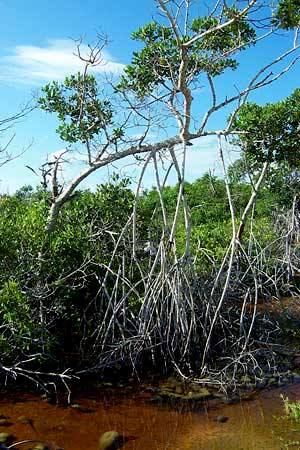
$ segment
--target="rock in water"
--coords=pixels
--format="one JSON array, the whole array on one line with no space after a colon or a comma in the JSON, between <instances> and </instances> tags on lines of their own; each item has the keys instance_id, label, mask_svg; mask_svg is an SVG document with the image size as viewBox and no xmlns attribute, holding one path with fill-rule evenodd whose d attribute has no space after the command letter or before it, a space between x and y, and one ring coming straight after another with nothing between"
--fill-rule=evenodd
<instances>
[{"instance_id":1,"label":"rock in water","mask_svg":"<svg viewBox=\"0 0 300 450\"><path fill-rule=\"evenodd\" d=\"M13 424L9 421L10 420L5 419L0 419L0 426L9 426Z\"/></svg>"},{"instance_id":2,"label":"rock in water","mask_svg":"<svg viewBox=\"0 0 300 450\"><path fill-rule=\"evenodd\" d=\"M18 423L26 425L28 424L30 425L32 421L32 420L24 416L19 416L16 420Z\"/></svg>"},{"instance_id":3,"label":"rock in water","mask_svg":"<svg viewBox=\"0 0 300 450\"><path fill-rule=\"evenodd\" d=\"M216 422L223 423L227 422L228 418L228 417L223 415L219 415L214 418L214 419Z\"/></svg>"},{"instance_id":4,"label":"rock in water","mask_svg":"<svg viewBox=\"0 0 300 450\"><path fill-rule=\"evenodd\" d=\"M115 450L121 447L121 446L124 441L124 439L122 435L116 431L109 431L102 434L99 440L99 450Z\"/></svg>"},{"instance_id":5,"label":"rock in water","mask_svg":"<svg viewBox=\"0 0 300 450\"><path fill-rule=\"evenodd\" d=\"M35 445L32 450L49 450L49 447L43 443L39 443Z\"/></svg>"}]
</instances>

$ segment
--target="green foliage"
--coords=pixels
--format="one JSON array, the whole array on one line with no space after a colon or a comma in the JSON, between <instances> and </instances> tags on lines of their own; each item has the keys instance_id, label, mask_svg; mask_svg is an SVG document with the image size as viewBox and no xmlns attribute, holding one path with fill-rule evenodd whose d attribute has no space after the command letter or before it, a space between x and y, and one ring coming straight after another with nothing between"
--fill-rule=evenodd
<instances>
[{"instance_id":1,"label":"green foliage","mask_svg":"<svg viewBox=\"0 0 300 450\"><path fill-rule=\"evenodd\" d=\"M289 30L299 26L300 22L300 0L281 0L279 3L278 8L276 12L274 20L274 24L282 28Z\"/></svg>"},{"instance_id":2,"label":"green foliage","mask_svg":"<svg viewBox=\"0 0 300 450\"><path fill-rule=\"evenodd\" d=\"M230 218L230 214L224 181L206 172L202 177L191 184L187 184L185 191L189 206L190 206L192 223L197 224L210 223L215 223L226 220Z\"/></svg>"},{"instance_id":3,"label":"green foliage","mask_svg":"<svg viewBox=\"0 0 300 450\"><path fill-rule=\"evenodd\" d=\"M125 72L118 89L132 89L138 96L142 98L149 94L154 88L169 82L176 83L180 71L181 55L182 51L187 61L187 71L186 76L194 78L202 73L206 73L214 77L223 73L226 68L236 69L238 64L236 60L230 56L236 47L250 45L255 36L255 31L247 22L245 18L241 18L232 24L219 30L214 30L220 23L218 18L212 17L198 17L192 21L189 30L189 34L182 36L180 42L178 42L173 30L156 22L152 22L142 27L132 34L133 39L144 43L144 48L140 51L134 52L132 63L125 68ZM188 42L200 33L212 30L202 38L197 40L183 50L182 44ZM228 7L223 17L224 21L236 14L237 10Z\"/></svg>"},{"instance_id":4,"label":"green foliage","mask_svg":"<svg viewBox=\"0 0 300 450\"><path fill-rule=\"evenodd\" d=\"M288 162L283 162L270 167L268 175L265 182L266 190L268 192L268 196L273 198L266 202L268 203L268 208L276 205L284 209L291 208L295 197L298 197L300 186L300 175L299 170L295 169L291 169Z\"/></svg>"},{"instance_id":5,"label":"green foliage","mask_svg":"<svg viewBox=\"0 0 300 450\"><path fill-rule=\"evenodd\" d=\"M167 215L167 225L162 219L162 209L156 188L144 193L139 200L137 218L137 255L132 256L132 235L130 229L124 228L132 211L135 197L129 186L129 180L114 176L109 183L99 186L95 192L79 191L70 197L51 234L45 235L45 220L51 202L49 193L26 186L12 196L0 196L0 351L13 360L36 351L59 361L62 344L70 351L91 359L100 348L100 337L94 346L95 335L105 333L106 344L113 333L114 345L119 336L126 347L140 334L135 320L143 302L152 255L145 255L144 241L158 243L164 229L172 226L177 202L179 186L164 188L162 193ZM138 29L131 37L142 45L134 55L113 95L130 89L140 100L157 90L165 90L170 101L180 106L182 98L176 98L179 90L188 98L186 86L199 87L200 76L217 77L227 69L235 70L238 66L236 53L253 44L257 35L246 13L241 16L237 6L229 8L216 6L215 15L194 18L186 25L184 35L180 34L180 20L174 29L154 21ZM250 167L254 181L257 167L267 160L276 171L270 171L265 188L260 191L250 229L246 227L243 242L250 258L260 256L261 248L277 238L271 214L279 207L289 204L299 188L300 108L300 89L298 89L284 101L263 106L251 103L242 106L232 125L241 132L238 142L246 157L230 167L229 179L237 222L247 203L252 190L246 175ZM57 114L59 120L58 135L69 143L86 143L90 153L89 140L99 136L104 156L108 144L118 157L117 141L122 140L125 126L134 131L142 122L147 123L147 117L130 103L130 93L125 92L130 108L128 117L121 126L113 120L119 112L114 110L112 100L104 99L94 76L78 73L68 77L61 83L54 81L43 88L43 95L37 102L44 111ZM195 269L204 279L203 285L211 283L232 238L232 221L224 181L208 173L193 183L184 183L184 194L190 209L191 229L190 256L195 261ZM289 29L299 25L300 0L281 0L273 20L274 26ZM157 259L157 265L151 270L150 291L167 302L173 303L171 283L161 282L161 289L155 286L156 272L168 266L168 245L165 266ZM181 205L175 235L178 254L184 254L187 241L184 211ZM261 258L261 273L267 277L279 262L270 245L268 259ZM283 397L287 415L298 419L300 415L299 402L293 403ZM164 323L158 303L146 313ZM212 84L213 106L210 111L219 109ZM252 276L248 261L243 284ZM240 264L238 275L242 272L242 262L235 253L236 262ZM161 333L153 348L161 346ZM196 309L204 301L195 298ZM149 336L156 327L149 323ZM178 275L183 268L178 261ZM108 349L101 343L101 353ZM191 117L186 109L183 115ZM168 336L173 330L168 327ZM189 340L194 340L189 331ZM107 323L113 326L105 329Z\"/></svg>"},{"instance_id":6,"label":"green foliage","mask_svg":"<svg viewBox=\"0 0 300 450\"><path fill-rule=\"evenodd\" d=\"M209 273L211 264L207 257L209 255L212 261L216 263L222 260L227 247L230 242L232 234L232 227L229 220L219 220L218 222L214 222L202 224L200 223L196 226L193 227L191 239L193 251L197 257L197 269L202 272Z\"/></svg>"},{"instance_id":7,"label":"green foliage","mask_svg":"<svg viewBox=\"0 0 300 450\"><path fill-rule=\"evenodd\" d=\"M242 183L247 181L248 167L245 158L240 158L236 160L228 167L227 174L227 175L231 184L234 185Z\"/></svg>"},{"instance_id":8,"label":"green foliage","mask_svg":"<svg viewBox=\"0 0 300 450\"><path fill-rule=\"evenodd\" d=\"M13 358L20 352L49 352L48 357L58 358L60 345L68 345L73 336L82 336L81 324L83 313L91 300L97 293L101 279L110 260L118 234L122 229L131 213L134 195L128 186L129 180L120 178L116 175L109 182L98 187L95 193L88 191L78 192L74 199L66 204L63 215L59 218L57 226L50 239L46 242L44 231L46 213L48 209L49 194L24 188L19 191L13 196L0 197L0 249L2 257L0 261L0 322L1 330L0 343L2 352ZM112 269L118 271L120 261L129 264L131 245L126 245L126 235L119 247ZM42 298L44 311L43 328L39 322L39 297ZM139 299L132 297L127 304L135 310L139 306ZM40 254L41 247L43 251L43 260L41 265ZM112 276L112 287L115 280Z\"/></svg>"},{"instance_id":9,"label":"green foliage","mask_svg":"<svg viewBox=\"0 0 300 450\"><path fill-rule=\"evenodd\" d=\"M283 402L285 413L287 417L288 418L297 421L299 421L300 417L300 401L296 401L294 402L290 401L288 397L284 397L284 396L282 393L280 396Z\"/></svg>"},{"instance_id":10,"label":"green foliage","mask_svg":"<svg viewBox=\"0 0 300 450\"><path fill-rule=\"evenodd\" d=\"M85 74L78 73L66 78L62 84L54 81L41 88L45 95L38 100L39 107L48 112L57 114L60 122L57 132L63 140L71 143L79 141L84 143L89 139L98 134L102 130L113 123L113 109L109 100L100 100L97 82L94 76ZM116 127L115 132L115 138L122 136L122 131Z\"/></svg>"},{"instance_id":11,"label":"green foliage","mask_svg":"<svg viewBox=\"0 0 300 450\"><path fill-rule=\"evenodd\" d=\"M32 321L31 313L29 303L25 293L21 292L17 283L10 279L9 281L5 282L0 292L0 320L1 324L0 345L0 350L4 351L8 351L9 348L16 346L22 350L30 350L34 328Z\"/></svg>"},{"instance_id":12,"label":"green foliage","mask_svg":"<svg viewBox=\"0 0 300 450\"><path fill-rule=\"evenodd\" d=\"M284 100L277 103L269 103L263 106L250 102L244 105L239 111L233 125L234 128L243 132L240 136L238 142L244 152L255 162L262 162L266 161L280 163L284 161L288 162L290 167L297 167L300 162L300 130L299 126L300 120L300 89L296 89L291 95Z\"/></svg>"},{"instance_id":13,"label":"green foliage","mask_svg":"<svg viewBox=\"0 0 300 450\"><path fill-rule=\"evenodd\" d=\"M134 194L130 188L128 179L121 179L116 175L107 183L100 185L95 192L79 191L67 204L49 241L44 241L45 214L49 204L49 193L24 188L12 196L1 196L0 201L0 249L2 256L0 263L0 318L2 329L0 344L3 353L15 358L19 352L47 352L53 360L63 358L61 349L63 343L68 352L79 351L89 359L96 316L106 319L107 298L99 296L99 290L117 240L133 210ZM208 173L194 182L185 184L184 191L190 210L192 227L190 249L197 273L209 279L221 262L232 236L232 225L224 181ZM122 295L122 284L115 286L116 278L114 274L120 273L120 267L125 267L125 273L136 286L124 303L133 323L141 307L144 294L139 271L132 262L132 231L129 227L124 234L116 252L106 283L106 291L109 295L113 292L117 299ZM162 214L157 190L153 188L139 198L137 222L139 268L147 271L150 256L143 251L144 243L151 237L155 243L163 228ZM272 215L278 206L278 196L271 190L269 182L260 194L251 229L257 239L252 256L259 252L261 248L277 238L274 228ZM238 175L234 176L234 165L230 182L237 218L247 203L252 187ZM171 227L177 200L179 186L168 186L162 192L167 212L168 222ZM178 254L183 254L186 243L186 233L182 208L175 237ZM271 250L264 267L264 273L271 273L276 263L276 257ZM45 327L41 328L39 321L39 299L41 294L43 301ZM250 230L245 228L245 246L250 238ZM43 249L42 266L38 254ZM39 291L41 285L44 290Z\"/></svg>"},{"instance_id":14,"label":"green foliage","mask_svg":"<svg viewBox=\"0 0 300 450\"><path fill-rule=\"evenodd\" d=\"M36 255L41 247L44 237L45 218L48 207L46 200L42 198L37 194L33 194L32 197L22 196L18 191L14 197L4 196L0 197L0 250L2 257L0 260L0 286L2 279L6 280L8 273L10 278L22 273L35 273L36 265L32 260L32 255Z\"/></svg>"},{"instance_id":15,"label":"green foliage","mask_svg":"<svg viewBox=\"0 0 300 450\"><path fill-rule=\"evenodd\" d=\"M203 273L210 272L211 266L207 254L215 264L221 261L232 237L232 230L231 217L224 180L207 173L192 183L185 183L184 190L187 202L189 206L192 229L191 234L191 252L193 256L197 256L197 269ZM277 197L267 190L262 192L257 203L257 210L253 227L259 241L263 245L274 239L272 220L272 212L276 207ZM161 212L159 198L157 192L154 188L141 197L139 210L141 219L144 224L148 224L148 229L152 230L152 235L155 236L155 231L161 224ZM236 214L238 220L248 202L252 189L250 184L240 180L240 175L234 178L236 163L230 168L231 176L231 192ZM179 186L168 187L163 190L163 198L167 210L170 227L176 205ZM183 210L181 210L176 235L176 244L179 252L183 253L185 246L185 231ZM249 233L246 228L245 239L249 238ZM270 202L274 203L274 209L270 209Z\"/></svg>"}]
</instances>

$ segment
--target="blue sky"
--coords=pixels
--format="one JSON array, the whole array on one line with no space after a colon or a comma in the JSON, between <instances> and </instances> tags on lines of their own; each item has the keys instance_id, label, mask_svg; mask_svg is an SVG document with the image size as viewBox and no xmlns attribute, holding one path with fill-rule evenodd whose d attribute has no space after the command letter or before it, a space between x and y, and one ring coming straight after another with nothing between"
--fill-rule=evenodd
<instances>
[{"instance_id":1,"label":"blue sky","mask_svg":"<svg viewBox=\"0 0 300 450\"><path fill-rule=\"evenodd\" d=\"M94 40L97 31L107 34L110 41L102 57L108 62L100 70L111 71L116 74L120 73L124 64L129 63L136 44L130 40L130 32L152 19L156 10L154 1L128 0L116 0L109 2L101 0L51 0L0 0L1 31L0 36L0 118L13 114L30 98L33 93L37 94L42 85L53 79L61 80L66 75L76 71L80 68L78 60L73 56L74 46L71 38L75 39L84 36L86 43ZM0 192L12 192L25 184L37 184L39 180L24 166L29 165L37 169L45 160L46 156L65 146L56 135L55 130L57 123L56 119L40 111L36 111L0 137L2 145L15 133L15 137L10 148L17 153L30 146L23 156L0 169ZM227 95L244 86L246 81L259 65L264 63L280 49L287 48L290 39L286 36L274 36L270 42L241 55L241 70L219 79L218 84L221 92ZM187 175L189 179L197 178L210 167L219 174L214 138L205 138L191 149L188 160ZM253 95L252 99L260 103L279 100L289 94L298 86L299 72L299 62L292 71L275 85ZM90 179L87 186L92 186L106 178L109 171L105 170ZM220 128L225 118L224 111L211 122L210 126ZM151 185L151 173L147 177ZM202 99L205 106L205 91ZM73 170L67 169L71 176ZM129 172L127 167L123 172ZM138 170L133 173L138 176Z\"/></svg>"}]
</instances>

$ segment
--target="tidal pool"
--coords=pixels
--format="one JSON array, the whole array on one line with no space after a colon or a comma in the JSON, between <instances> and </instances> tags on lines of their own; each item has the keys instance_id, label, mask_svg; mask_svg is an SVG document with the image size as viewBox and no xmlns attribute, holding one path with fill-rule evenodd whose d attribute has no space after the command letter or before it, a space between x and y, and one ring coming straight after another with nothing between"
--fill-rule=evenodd
<instances>
[{"instance_id":1,"label":"tidal pool","mask_svg":"<svg viewBox=\"0 0 300 450\"><path fill-rule=\"evenodd\" d=\"M294 422L285 418L282 401L280 397L281 392L291 400L300 399L300 384L294 384L286 387L274 388L258 394L251 400L236 404L226 405L216 401L207 401L192 408L182 405L170 406L151 402L152 393L142 388L137 389L123 388L114 389L109 387L105 389L94 390L88 394L77 395L73 400L73 407L54 404L50 404L37 395L27 394L1 394L0 405L0 415L7 418L11 425L0 425L0 432L8 432L15 436L17 441L32 439L50 442L66 450L97 450L99 437L104 431L117 430L128 438L122 449L128 450L263 450L300 449L300 422ZM31 448L35 445L26 444L17 447L21 450ZM216 417L222 415L229 419L224 422L217 421Z\"/></svg>"}]
</instances>

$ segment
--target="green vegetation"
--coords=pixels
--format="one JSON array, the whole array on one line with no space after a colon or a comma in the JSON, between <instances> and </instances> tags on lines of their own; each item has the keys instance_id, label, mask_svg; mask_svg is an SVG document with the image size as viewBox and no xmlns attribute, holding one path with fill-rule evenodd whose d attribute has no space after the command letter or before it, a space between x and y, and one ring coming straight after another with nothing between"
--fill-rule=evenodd
<instances>
[{"instance_id":1,"label":"green vegetation","mask_svg":"<svg viewBox=\"0 0 300 450\"><path fill-rule=\"evenodd\" d=\"M290 401L288 397L284 397L284 396L282 393L281 396L280 396L283 402L285 413L287 417L288 418L297 421L299 421L300 417L300 401L296 401L294 402Z\"/></svg>"},{"instance_id":2,"label":"green vegetation","mask_svg":"<svg viewBox=\"0 0 300 450\"><path fill-rule=\"evenodd\" d=\"M119 89L131 89L142 98L150 94L155 87L173 80L174 74L178 74L181 62L180 49L177 45L177 36L170 27L162 26L156 22L151 22L132 34L133 39L144 43L144 48L139 52L135 52L131 65L126 67ZM236 59L222 56L242 42L242 50L252 44L256 36L254 28L247 23L241 16L237 22L213 34L207 34L202 40L197 40L187 48L188 63L187 76L196 76L202 73L206 73L213 77L220 75L228 68L235 70L238 65ZM196 17L189 26L189 34L181 35L181 43L187 43L196 33L203 33L217 26L219 21L216 17ZM229 19L237 12L236 8L226 8L223 19L225 21Z\"/></svg>"},{"instance_id":3,"label":"green vegetation","mask_svg":"<svg viewBox=\"0 0 300 450\"><path fill-rule=\"evenodd\" d=\"M65 374L66 369L76 373L112 371L174 370L224 378L230 370L234 375L249 369L257 370L261 346L273 340L278 328L260 312L260 302L300 291L300 250L299 199L300 89L280 102L261 105L247 101L250 93L274 82L298 61L299 0L261 3L218 2L203 14L190 2L155 0L159 10L158 18L140 28L131 36L140 45L117 81L97 77L88 72L102 62L103 38L83 57L78 44L78 56L85 64L83 72L71 75L61 82L54 81L46 85L38 102L40 109L58 117L58 133L68 147L41 166L42 184L37 188L25 187L14 194L0 196L0 359L10 368L0 371L16 377L17 372L32 379L35 372L22 369L28 360L33 366ZM257 67L244 87L231 86L225 94L220 80L224 74L239 68L239 53L284 30L291 46L279 52L263 67ZM192 183L187 182L185 162L189 148L205 136L216 136L224 174L223 179L207 173ZM116 175L93 191L81 189L81 183L97 170L126 159L142 165L141 176L135 195L128 180ZM225 138L240 148L240 159L226 170L223 150ZM73 163L84 162L84 168L66 183L62 175L66 162ZM157 186L142 193L143 178L152 163ZM222 113L224 122L221 131L209 128ZM170 169L177 175L177 186L167 186ZM262 348L261 364L268 367L266 353ZM286 69L277 68L286 61ZM167 177L161 179L162 167ZM0 149L0 157L8 153Z\"/></svg>"},{"instance_id":4,"label":"green vegetation","mask_svg":"<svg viewBox=\"0 0 300 450\"><path fill-rule=\"evenodd\" d=\"M77 142L86 142L88 138L98 134L105 127L112 124L113 111L112 106L108 100L103 101L99 100L99 89L95 76L78 74L65 78L64 83L60 84L54 81L43 88L45 96L40 98L38 101L40 108L51 113L56 112L61 123L57 130L58 133L62 139L70 143ZM81 94L83 91L86 98L84 109L80 107L82 99Z\"/></svg>"},{"instance_id":5,"label":"green vegetation","mask_svg":"<svg viewBox=\"0 0 300 450\"><path fill-rule=\"evenodd\" d=\"M239 136L239 144L247 154L250 165L254 166L265 161L278 164L289 164L290 169L299 167L299 156L300 132L299 128L300 112L300 89L296 89L291 95L284 100L276 103L269 103L263 106L250 102L246 103L239 111L234 121L234 126L246 133Z\"/></svg>"},{"instance_id":6,"label":"green vegetation","mask_svg":"<svg viewBox=\"0 0 300 450\"><path fill-rule=\"evenodd\" d=\"M137 255L140 266L135 266L132 256L132 231L126 224L134 203L134 196L127 179L119 179L116 175L110 183L99 186L96 191L78 191L65 208L49 241L43 241L43 232L45 225L45 213L51 193L26 186L11 196L3 195L0 199L0 237L2 258L0 262L1 332L0 346L3 360L7 363L36 353L41 363L64 368L71 366L78 369L88 366L98 355L111 320L109 310L113 296L117 310L115 320L126 321L126 326L113 331L112 339L123 339L135 333L144 299L144 286L140 280L140 270L146 271L152 257L145 248L150 238L154 246L158 229L163 227L158 191L153 188L140 196L137 209L138 221ZM231 240L232 227L224 180L207 173L193 183L185 183L185 194L189 205L192 226L191 241L191 256L198 279L209 284L213 280ZM258 276L262 281L272 277L278 267L278 255L281 230L276 229L276 219L282 210L283 199L266 184L259 196L251 225L245 230L245 246L252 245L248 258L266 258L259 270ZM242 213L252 188L248 182L231 180L231 187L236 211ZM162 195L169 218L174 214L179 186L163 188ZM184 213L181 209L176 235L178 253L184 252L185 240ZM297 285L297 279L288 281L283 268L277 288L284 293L292 285ZM275 294L272 286L262 286L260 296ZM254 278L249 273L243 282L250 286ZM241 256L239 263L241 271L246 263ZM239 294L237 279L234 283L237 299ZM39 253L43 247L43 260L41 265ZM116 247L116 241L123 231L122 239ZM122 278L121 269L126 271L126 278ZM282 190L281 195L286 199L287 192ZM267 257L263 252L268 247ZM196 294L195 301L201 303ZM95 328L99 334L95 339ZM113 262L110 256L115 252Z\"/></svg>"}]
</instances>

